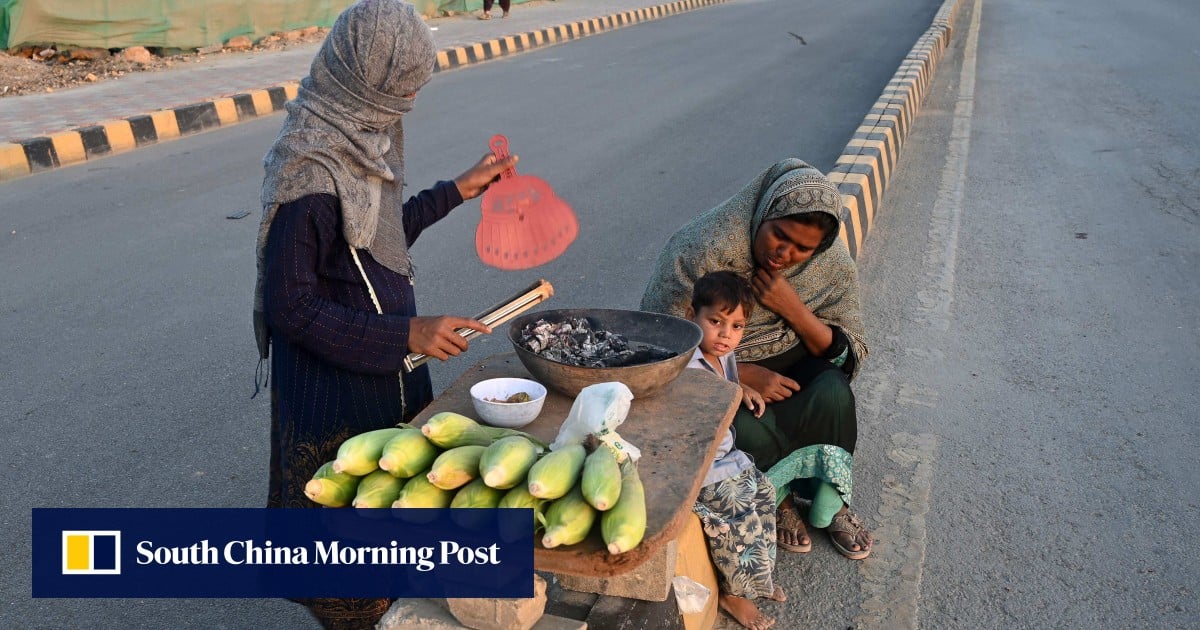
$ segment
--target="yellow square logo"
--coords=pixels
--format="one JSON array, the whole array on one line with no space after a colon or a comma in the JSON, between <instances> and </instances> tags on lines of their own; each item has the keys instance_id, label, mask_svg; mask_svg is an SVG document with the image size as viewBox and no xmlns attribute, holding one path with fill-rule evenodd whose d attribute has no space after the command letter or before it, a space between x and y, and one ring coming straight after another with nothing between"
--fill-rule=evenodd
<instances>
[{"instance_id":1,"label":"yellow square logo","mask_svg":"<svg viewBox=\"0 0 1200 630\"><path fill-rule=\"evenodd\" d=\"M67 575L91 575L120 574L120 531L87 531L65 530L62 533L62 574Z\"/></svg>"}]
</instances>

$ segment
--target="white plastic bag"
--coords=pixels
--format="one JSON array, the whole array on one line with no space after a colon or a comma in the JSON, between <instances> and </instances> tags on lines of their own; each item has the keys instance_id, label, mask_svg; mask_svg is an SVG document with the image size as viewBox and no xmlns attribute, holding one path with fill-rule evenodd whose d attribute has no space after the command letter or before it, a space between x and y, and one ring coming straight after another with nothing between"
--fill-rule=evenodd
<instances>
[{"instance_id":1,"label":"white plastic bag","mask_svg":"<svg viewBox=\"0 0 1200 630\"><path fill-rule=\"evenodd\" d=\"M686 576L675 576L672 581L677 604L681 614L697 614L703 612L711 592L707 587Z\"/></svg>"},{"instance_id":2,"label":"white plastic bag","mask_svg":"<svg viewBox=\"0 0 1200 630\"><path fill-rule=\"evenodd\" d=\"M550 450L554 451L571 444L582 444L589 434L594 434L603 442L613 448L619 463L631 456L635 462L640 458L640 450L622 438L615 429L626 419L633 396L629 388L621 382L605 382L584 387L576 397L567 418L563 423L555 440L550 446Z\"/></svg>"}]
</instances>

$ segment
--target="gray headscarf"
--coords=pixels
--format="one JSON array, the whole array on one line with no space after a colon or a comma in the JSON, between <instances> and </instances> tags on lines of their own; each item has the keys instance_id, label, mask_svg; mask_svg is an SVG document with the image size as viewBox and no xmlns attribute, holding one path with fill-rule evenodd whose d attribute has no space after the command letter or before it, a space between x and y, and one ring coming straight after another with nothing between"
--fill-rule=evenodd
<instances>
[{"instance_id":1,"label":"gray headscarf","mask_svg":"<svg viewBox=\"0 0 1200 630\"><path fill-rule=\"evenodd\" d=\"M269 229L279 205L316 193L330 193L340 200L344 237L353 248L368 250L376 261L399 274L413 274L401 218L404 175L402 115L412 109L414 93L432 78L436 52L432 34L413 6L397 0L362 0L346 9L337 19L301 83L297 98L287 104L288 118L264 160L266 173L261 192L263 211L257 243L258 278L255 291L254 326L261 359L268 357L269 343L263 307L264 253Z\"/></svg>"},{"instance_id":2,"label":"gray headscarf","mask_svg":"<svg viewBox=\"0 0 1200 630\"><path fill-rule=\"evenodd\" d=\"M755 270L752 246L756 234L765 221L807 212L825 212L840 220L843 207L840 192L821 172L804 162L794 158L781 161L758 175L738 193L720 205L696 217L672 236L658 259L641 302L641 310L685 316L696 280L711 271L728 270L749 278ZM867 349L859 299L856 267L844 243L834 235L825 240L809 261L783 271L789 283L812 312L824 323L839 327L849 339L860 366L867 356ZM800 342L798 336L779 315L759 305L748 320L745 336L736 351L739 361L756 361L781 354Z\"/></svg>"}]
</instances>

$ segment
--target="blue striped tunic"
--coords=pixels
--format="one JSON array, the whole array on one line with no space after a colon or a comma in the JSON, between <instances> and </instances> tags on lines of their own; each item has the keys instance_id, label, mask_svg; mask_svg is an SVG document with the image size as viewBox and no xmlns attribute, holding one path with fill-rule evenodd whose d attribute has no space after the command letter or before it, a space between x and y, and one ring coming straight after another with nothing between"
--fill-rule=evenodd
<instances>
[{"instance_id":1,"label":"blue striped tunic","mask_svg":"<svg viewBox=\"0 0 1200 630\"><path fill-rule=\"evenodd\" d=\"M303 493L304 486L319 466L335 458L339 444L352 435L408 421L432 400L432 386L426 366L404 375L402 393L399 374L408 351L409 321L417 313L411 278L382 267L365 249L357 252L384 314L378 314L343 236L339 199L329 194L313 194L280 206L270 228L266 248L264 308L271 336L271 456L268 507L316 507ZM407 200L402 214L407 243L411 246L423 230L445 216L463 200L453 182L443 181Z\"/></svg>"}]
</instances>

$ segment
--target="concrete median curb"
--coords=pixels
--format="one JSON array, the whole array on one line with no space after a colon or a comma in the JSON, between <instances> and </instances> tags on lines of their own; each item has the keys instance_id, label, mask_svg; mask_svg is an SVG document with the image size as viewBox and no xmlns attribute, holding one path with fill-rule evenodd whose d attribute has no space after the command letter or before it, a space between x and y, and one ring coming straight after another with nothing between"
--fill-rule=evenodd
<instances>
[{"instance_id":1,"label":"concrete median curb","mask_svg":"<svg viewBox=\"0 0 1200 630\"><path fill-rule=\"evenodd\" d=\"M263 89L133 116L10 143L0 143L0 182L131 150L166 140L243 122L282 110L287 101L295 97L299 86L298 80ZM713 5L724 4L729 0L680 0L660 5L577 21L464 46L450 47L437 51L435 73L516 54L690 11Z\"/></svg>"},{"instance_id":2,"label":"concrete median curb","mask_svg":"<svg viewBox=\"0 0 1200 630\"><path fill-rule=\"evenodd\" d=\"M928 29L917 41L851 138L827 176L838 186L849 213L844 220L840 236L856 259L870 229L892 173L897 165L902 147L934 75L937 65L950 42L960 0L945 0Z\"/></svg>"}]
</instances>

